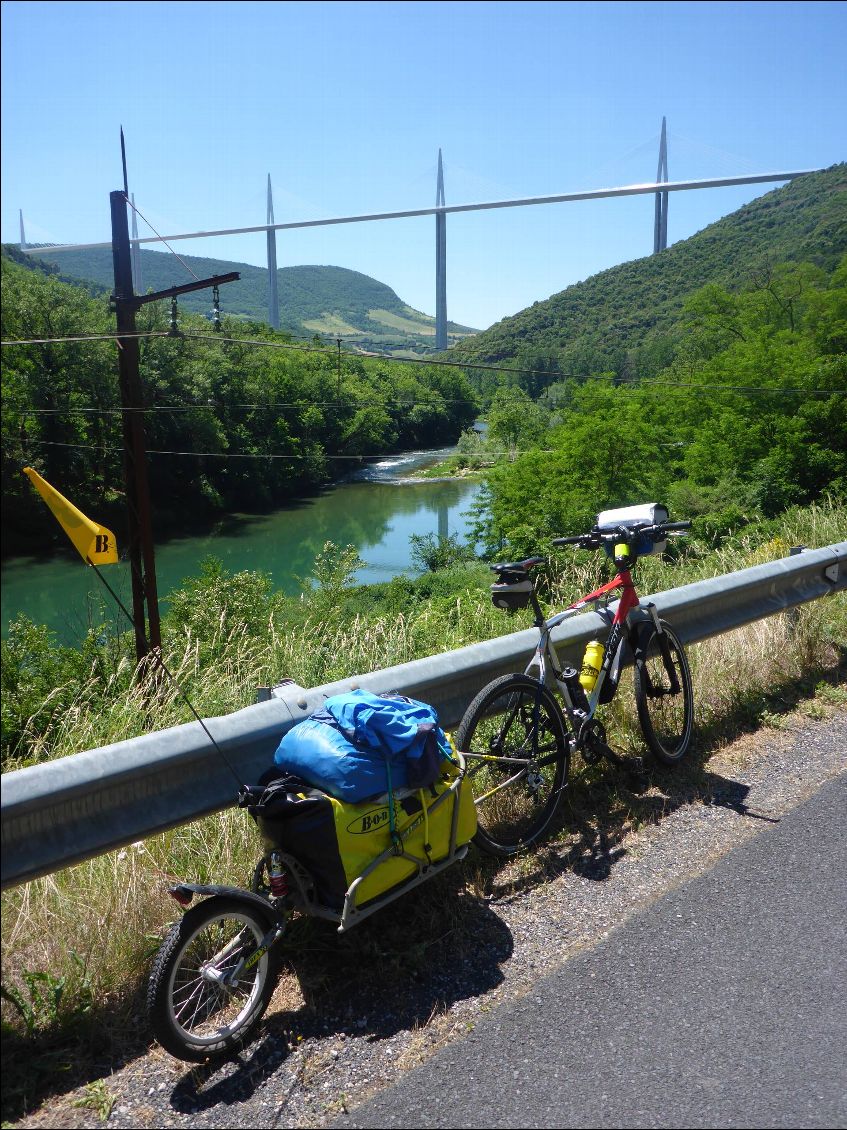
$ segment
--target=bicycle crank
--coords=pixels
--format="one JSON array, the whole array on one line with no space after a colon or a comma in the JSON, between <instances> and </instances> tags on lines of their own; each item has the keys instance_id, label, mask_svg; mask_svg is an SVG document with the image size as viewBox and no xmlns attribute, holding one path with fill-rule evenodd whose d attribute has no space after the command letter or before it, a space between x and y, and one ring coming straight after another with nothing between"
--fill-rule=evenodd
<instances>
[{"instance_id":1,"label":"bicycle crank","mask_svg":"<svg viewBox=\"0 0 847 1130\"><path fill-rule=\"evenodd\" d=\"M634 773L641 773L643 769L643 761L640 757L626 758L618 754L607 744L605 727L595 719L586 720L580 730L577 743L584 761L589 765L595 765L604 757L613 764L619 767L624 768Z\"/></svg>"}]
</instances>

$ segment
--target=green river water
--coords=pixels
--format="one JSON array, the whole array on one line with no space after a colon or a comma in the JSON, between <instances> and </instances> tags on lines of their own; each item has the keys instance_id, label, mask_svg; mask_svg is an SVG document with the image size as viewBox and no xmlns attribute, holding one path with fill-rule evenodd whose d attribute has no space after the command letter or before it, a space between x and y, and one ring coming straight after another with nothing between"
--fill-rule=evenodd
<instances>
[{"instance_id":1,"label":"green river water","mask_svg":"<svg viewBox=\"0 0 847 1130\"><path fill-rule=\"evenodd\" d=\"M464 538L468 528L467 512L479 489L479 483L454 480L407 480L406 475L446 455L447 451L410 453L389 457L363 470L353 479L312 498L264 515L229 515L205 535L171 538L156 545L157 586L163 611L167 611L167 595L186 578L197 574L202 559L214 555L232 572L249 568L270 574L277 588L290 594L299 591L298 577L308 577L316 555L327 541L355 545L366 566L355 577L360 584L384 581L400 573L412 573L409 540L411 534L456 534ZM89 625L113 620L121 631L128 626L89 567L70 553L66 556L9 558L2 565L2 630L5 637L9 622L21 612L37 623L47 624L61 643L77 643ZM129 568L123 563L102 570L127 607L131 607Z\"/></svg>"}]
</instances>

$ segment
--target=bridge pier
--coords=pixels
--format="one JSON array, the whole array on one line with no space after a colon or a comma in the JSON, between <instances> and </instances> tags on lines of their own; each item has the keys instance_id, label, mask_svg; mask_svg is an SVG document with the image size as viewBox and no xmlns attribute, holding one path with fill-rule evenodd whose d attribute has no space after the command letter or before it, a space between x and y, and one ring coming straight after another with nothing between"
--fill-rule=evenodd
<instances>
[{"instance_id":1,"label":"bridge pier","mask_svg":"<svg viewBox=\"0 0 847 1130\"><path fill-rule=\"evenodd\" d=\"M437 351L446 350L448 343L447 324L446 277L446 214L440 211L435 214L436 228L436 327L435 344ZM443 208L445 205L442 154L439 148L437 181L436 208Z\"/></svg>"},{"instance_id":2,"label":"bridge pier","mask_svg":"<svg viewBox=\"0 0 847 1130\"><path fill-rule=\"evenodd\" d=\"M655 195L654 244L654 254L667 248L667 233L668 191L658 191ZM668 183L666 118L663 116L660 141L658 169L656 179L657 183Z\"/></svg>"},{"instance_id":3,"label":"bridge pier","mask_svg":"<svg viewBox=\"0 0 847 1130\"><path fill-rule=\"evenodd\" d=\"M270 226L275 224L273 206L271 181L270 174L268 174L267 189L267 219L268 229L266 233L267 237L268 300L268 323L274 329L280 329L276 246L276 231Z\"/></svg>"}]
</instances>

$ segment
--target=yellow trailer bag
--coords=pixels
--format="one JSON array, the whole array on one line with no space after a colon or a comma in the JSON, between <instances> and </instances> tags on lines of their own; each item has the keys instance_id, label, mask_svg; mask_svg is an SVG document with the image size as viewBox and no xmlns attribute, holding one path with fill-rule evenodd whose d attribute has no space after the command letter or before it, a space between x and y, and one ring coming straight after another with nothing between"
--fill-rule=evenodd
<instances>
[{"instance_id":1,"label":"yellow trailer bag","mask_svg":"<svg viewBox=\"0 0 847 1130\"><path fill-rule=\"evenodd\" d=\"M417 873L420 867L445 859L450 851L454 811L456 807L456 838L454 848L469 843L476 831L476 813L470 786L465 780L458 781L457 788L451 792L451 786L459 777L458 769L449 762L444 762L446 768L434 784L413 792L406 790L394 798L396 841L403 854L392 854L367 874L356 890L356 905L361 906L396 886ZM387 797L376 802L352 805L329 798L333 808L336 838L348 886L366 870L374 860L392 846L390 805Z\"/></svg>"},{"instance_id":2,"label":"yellow trailer bag","mask_svg":"<svg viewBox=\"0 0 847 1130\"><path fill-rule=\"evenodd\" d=\"M341 909L348 887L367 871L356 890L355 904L358 908L399 885L430 864L441 861L450 854L455 810L455 848L470 842L476 830L476 813L471 788L454 763L444 760L438 781L417 790L404 789L369 802L356 804L343 802L288 776L269 783L258 803L248 806L269 848L275 846L299 859L313 877L319 902L333 909ZM388 851L386 858L369 870L376 860Z\"/></svg>"}]
</instances>

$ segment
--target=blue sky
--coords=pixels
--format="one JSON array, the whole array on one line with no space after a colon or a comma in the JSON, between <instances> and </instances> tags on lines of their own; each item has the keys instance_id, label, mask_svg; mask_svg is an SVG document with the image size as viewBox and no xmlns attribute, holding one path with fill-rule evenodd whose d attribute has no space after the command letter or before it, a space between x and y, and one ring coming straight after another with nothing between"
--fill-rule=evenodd
<instances>
[{"instance_id":1,"label":"blue sky","mask_svg":"<svg viewBox=\"0 0 847 1130\"><path fill-rule=\"evenodd\" d=\"M266 177L271 173L277 222L433 206L438 152L443 149L447 204L552 194L651 181L655 177L662 115L668 120L670 180L821 168L847 158L847 6L843 3L612 3L339 3L25 2L7 0L2 6L2 240L18 242L18 208L22 208L29 241L84 242L109 239L109 192L122 186L118 127L126 132L130 186L139 207L160 231L170 233L264 223ZM448 216L448 316L480 328L616 263L651 253L653 198L639 197ZM434 218L429 217L280 233L278 264L336 264L374 275L416 308L434 314ZM669 242L683 239L775 185L672 193L669 205ZM184 253L264 264L263 234L175 244Z\"/></svg>"}]
</instances>

